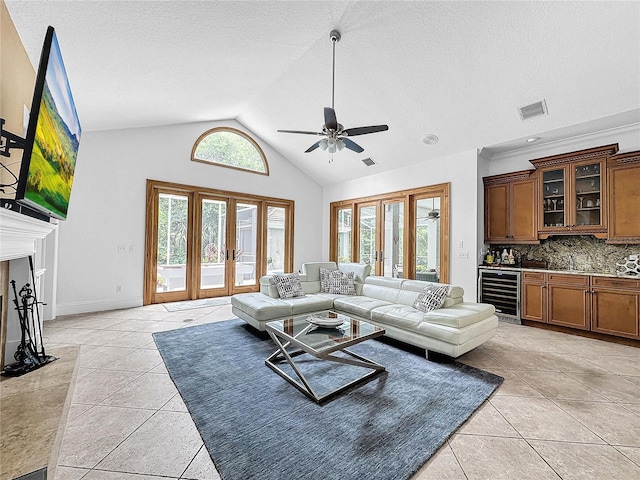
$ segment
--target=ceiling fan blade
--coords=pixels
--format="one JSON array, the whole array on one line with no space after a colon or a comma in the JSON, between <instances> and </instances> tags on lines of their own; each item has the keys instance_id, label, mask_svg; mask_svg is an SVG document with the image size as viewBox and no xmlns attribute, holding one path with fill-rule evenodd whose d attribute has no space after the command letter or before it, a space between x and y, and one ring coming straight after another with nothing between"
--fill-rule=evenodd
<instances>
[{"instance_id":1,"label":"ceiling fan blade","mask_svg":"<svg viewBox=\"0 0 640 480\"><path fill-rule=\"evenodd\" d=\"M335 110L330 107L324 107L325 127L329 130L337 130L338 126Z\"/></svg>"},{"instance_id":2,"label":"ceiling fan blade","mask_svg":"<svg viewBox=\"0 0 640 480\"><path fill-rule=\"evenodd\" d=\"M349 136L355 136L360 135L380 132L389 130L387 125L377 125L375 126L357 127L344 130L342 133Z\"/></svg>"},{"instance_id":3,"label":"ceiling fan blade","mask_svg":"<svg viewBox=\"0 0 640 480\"><path fill-rule=\"evenodd\" d=\"M304 131L294 130L277 130L277 132L284 133L304 134L311 135L317 135L321 136L326 134L320 132Z\"/></svg>"},{"instance_id":4,"label":"ceiling fan blade","mask_svg":"<svg viewBox=\"0 0 640 480\"><path fill-rule=\"evenodd\" d=\"M306 150L305 151L304 153L308 153L318 148L322 140L319 141L315 143Z\"/></svg>"},{"instance_id":5,"label":"ceiling fan blade","mask_svg":"<svg viewBox=\"0 0 640 480\"><path fill-rule=\"evenodd\" d=\"M361 153L365 150L360 146L351 140L347 138L341 138L341 139L344 143L345 147L357 153Z\"/></svg>"}]
</instances>

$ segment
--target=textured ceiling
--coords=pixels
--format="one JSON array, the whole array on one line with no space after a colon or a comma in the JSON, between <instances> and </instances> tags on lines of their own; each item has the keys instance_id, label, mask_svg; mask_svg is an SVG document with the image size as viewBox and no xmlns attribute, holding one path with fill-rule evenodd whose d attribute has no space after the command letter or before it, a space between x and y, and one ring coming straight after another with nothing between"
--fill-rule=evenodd
<instances>
[{"instance_id":1,"label":"textured ceiling","mask_svg":"<svg viewBox=\"0 0 640 480\"><path fill-rule=\"evenodd\" d=\"M544 2L314 1L38 1L6 0L7 7L32 61L36 65L47 24L56 28L84 131L236 119L321 184L329 184L477 148L495 152L524 146L523 139L544 133L541 142L640 121L640 2ZM336 27L343 35L336 47L336 83L335 106L339 122L347 127L387 123L390 131L356 138L365 153L338 152L330 165L327 152L302 153L317 137L277 133L277 129L319 130L323 123L323 107L331 104L331 43L328 33ZM521 122L517 107L545 99L549 115ZM440 143L427 147L421 139L430 132L440 137ZM378 164L366 168L360 160L369 156Z\"/></svg>"}]
</instances>

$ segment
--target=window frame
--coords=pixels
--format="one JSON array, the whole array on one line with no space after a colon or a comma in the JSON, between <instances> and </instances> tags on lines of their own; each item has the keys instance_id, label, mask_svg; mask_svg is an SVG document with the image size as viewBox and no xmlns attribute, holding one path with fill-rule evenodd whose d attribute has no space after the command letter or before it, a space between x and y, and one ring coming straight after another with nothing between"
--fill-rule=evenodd
<instances>
[{"instance_id":1,"label":"window frame","mask_svg":"<svg viewBox=\"0 0 640 480\"><path fill-rule=\"evenodd\" d=\"M192 161L209 165L218 166L246 172L269 176L269 165L265 154L260 146L250 135L243 131L232 127L220 126L208 130L201 134L195 142L192 148L191 157ZM238 166L230 165L223 163L215 162L198 158L195 156L197 148L203 139L212 134L221 132L228 132L236 134L248 141L256 149L263 161L266 171L264 172Z\"/></svg>"}]
</instances>

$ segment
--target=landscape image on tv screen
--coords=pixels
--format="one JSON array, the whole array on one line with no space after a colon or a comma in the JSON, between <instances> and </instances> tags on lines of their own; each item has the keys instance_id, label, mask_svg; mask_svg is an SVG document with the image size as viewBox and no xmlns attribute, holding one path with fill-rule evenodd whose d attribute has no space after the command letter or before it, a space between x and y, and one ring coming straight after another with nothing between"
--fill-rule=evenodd
<instances>
[{"instance_id":1,"label":"landscape image on tv screen","mask_svg":"<svg viewBox=\"0 0 640 480\"><path fill-rule=\"evenodd\" d=\"M55 32L50 31L45 41L44 55L47 45L47 40L51 39L50 50L34 134L23 197L21 202L43 211L56 218L65 219L67 215L79 144L81 129Z\"/></svg>"}]
</instances>

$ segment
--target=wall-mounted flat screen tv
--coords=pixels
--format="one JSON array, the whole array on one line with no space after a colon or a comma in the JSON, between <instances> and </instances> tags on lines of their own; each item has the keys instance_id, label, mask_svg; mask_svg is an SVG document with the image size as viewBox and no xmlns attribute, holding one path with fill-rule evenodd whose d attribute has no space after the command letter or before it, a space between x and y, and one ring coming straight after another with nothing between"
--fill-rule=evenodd
<instances>
[{"instance_id":1,"label":"wall-mounted flat screen tv","mask_svg":"<svg viewBox=\"0 0 640 480\"><path fill-rule=\"evenodd\" d=\"M20 203L55 218L66 219L69 205L81 133L81 129L57 38L53 27L48 26L38 68L33 98L25 141L25 145L16 195L16 200Z\"/></svg>"}]
</instances>

